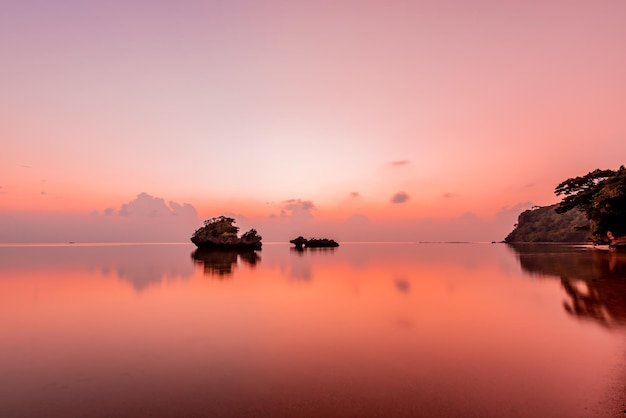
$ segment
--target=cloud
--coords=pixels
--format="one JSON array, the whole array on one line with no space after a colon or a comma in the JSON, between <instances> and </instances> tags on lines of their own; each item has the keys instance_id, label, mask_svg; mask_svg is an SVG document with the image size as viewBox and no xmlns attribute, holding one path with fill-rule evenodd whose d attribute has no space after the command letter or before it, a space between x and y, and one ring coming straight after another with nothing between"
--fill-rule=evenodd
<instances>
[{"instance_id":1,"label":"cloud","mask_svg":"<svg viewBox=\"0 0 626 418\"><path fill-rule=\"evenodd\" d=\"M300 221L305 221L313 218L313 214L311 212L315 207L314 203L309 200L294 199L290 199L283 202L281 209L281 217L288 217Z\"/></svg>"},{"instance_id":2,"label":"cloud","mask_svg":"<svg viewBox=\"0 0 626 418\"><path fill-rule=\"evenodd\" d=\"M396 160L388 163L389 165L394 166L402 166L410 164L410 161L408 160Z\"/></svg>"},{"instance_id":3,"label":"cloud","mask_svg":"<svg viewBox=\"0 0 626 418\"><path fill-rule=\"evenodd\" d=\"M442 194L442 197L447 199L452 198L456 196L455 194L448 192L446 192Z\"/></svg>"},{"instance_id":4,"label":"cloud","mask_svg":"<svg viewBox=\"0 0 626 418\"><path fill-rule=\"evenodd\" d=\"M304 201L300 199L290 199L284 202L287 204L285 207L291 210L293 210L297 208L301 208L305 210L309 210L315 207L314 203L312 201L308 200Z\"/></svg>"},{"instance_id":5,"label":"cloud","mask_svg":"<svg viewBox=\"0 0 626 418\"><path fill-rule=\"evenodd\" d=\"M136 196L136 198L127 203L123 204L117 212L118 216L126 217L145 218L147 217L154 218L173 217L171 216L186 218L197 218L198 214L196 209L188 203L182 204L172 201L167 202L162 198L154 197L147 193L143 192ZM104 209L103 214L106 216L111 216L116 212L111 207Z\"/></svg>"},{"instance_id":6,"label":"cloud","mask_svg":"<svg viewBox=\"0 0 626 418\"><path fill-rule=\"evenodd\" d=\"M339 242L388 241L424 242L471 241L489 242L502 240L511 230L520 212L533 205L529 202L522 202L501 209L498 213L487 215L467 212L454 216L425 218L421 217L396 219L392 217L383 219L361 212L357 212L338 219L329 219L318 216L316 211L311 210L313 217L301 222L289 216L289 212L273 217L251 218L251 227L256 228L263 237L265 242L284 242L301 235L333 238ZM299 200L283 201L282 207L294 204ZM358 262L367 263L369 257L364 253L359 253L364 257Z\"/></svg>"},{"instance_id":7,"label":"cloud","mask_svg":"<svg viewBox=\"0 0 626 418\"><path fill-rule=\"evenodd\" d=\"M110 205L103 210L86 213L31 213L0 211L0 230L4 230L0 240L8 242L65 242L69 241L82 242L187 242L193 231L201 225L196 210L192 205L173 202L166 204L164 199L155 197L141 192L135 199L121 205L117 211Z\"/></svg>"},{"instance_id":8,"label":"cloud","mask_svg":"<svg viewBox=\"0 0 626 418\"><path fill-rule=\"evenodd\" d=\"M98 217L98 223L108 224L115 233L122 236L121 240L152 241L185 241L200 224L197 211L192 205L186 203L182 204L172 201L167 202L162 198L152 196L148 193L142 192L129 202L121 205L115 217L115 212L110 206L103 211L103 216Z\"/></svg>"},{"instance_id":9,"label":"cloud","mask_svg":"<svg viewBox=\"0 0 626 418\"><path fill-rule=\"evenodd\" d=\"M290 199L274 203L274 211L261 218L250 218L249 221L240 224L242 230L252 228L256 229L263 237L264 242L273 241L286 241L294 238L300 235L305 236L312 236L326 233L320 226L320 222L315 219L313 211L316 209L315 203L310 200L299 199ZM237 219L239 225L239 217Z\"/></svg>"},{"instance_id":10,"label":"cloud","mask_svg":"<svg viewBox=\"0 0 626 418\"><path fill-rule=\"evenodd\" d=\"M520 213L532 206L532 202L520 202L488 216L467 213L454 217L437 218L381 219L363 212L357 212L338 219L317 216L318 207L314 201L305 199L290 199L271 203L274 215L254 215L247 218L237 208L233 208L234 216L242 232L255 227L266 243L276 241L285 242L300 235L332 238L338 241L500 241L510 232ZM175 202L141 193L124 203L103 205L99 212L80 214L66 214L13 211L0 208L0 242L85 242L110 241L131 242L143 241L150 242L189 242L189 237L202 224L193 205ZM399 205L411 198L407 193L398 192L391 199ZM11 190L10 186L4 185L0 191ZM344 193L346 199L349 192Z\"/></svg>"},{"instance_id":11,"label":"cloud","mask_svg":"<svg viewBox=\"0 0 626 418\"><path fill-rule=\"evenodd\" d=\"M358 192L350 192L350 196L354 198L360 197L360 193Z\"/></svg>"},{"instance_id":12,"label":"cloud","mask_svg":"<svg viewBox=\"0 0 626 418\"><path fill-rule=\"evenodd\" d=\"M197 217L197 212L195 208L190 204L186 203L182 205L173 201L169 201L169 207L171 211L171 215L175 216L188 217Z\"/></svg>"},{"instance_id":13,"label":"cloud","mask_svg":"<svg viewBox=\"0 0 626 418\"><path fill-rule=\"evenodd\" d=\"M142 192L133 200L126 204L122 205L119 211L119 216L143 216L158 217L171 215L172 211L162 198L156 198L144 192Z\"/></svg>"},{"instance_id":14,"label":"cloud","mask_svg":"<svg viewBox=\"0 0 626 418\"><path fill-rule=\"evenodd\" d=\"M411 288L411 285L409 280L403 277L397 277L394 281L395 286L397 290L401 293L409 293Z\"/></svg>"},{"instance_id":15,"label":"cloud","mask_svg":"<svg viewBox=\"0 0 626 418\"><path fill-rule=\"evenodd\" d=\"M407 193L403 192L399 192L395 194L391 197L391 202L395 204L400 204L405 202L409 200L410 196Z\"/></svg>"},{"instance_id":16,"label":"cloud","mask_svg":"<svg viewBox=\"0 0 626 418\"><path fill-rule=\"evenodd\" d=\"M162 198L152 196L148 193L142 192L129 202L122 204L116 212L111 206L103 210L102 215L97 217L97 223L108 224L114 234L124 236L119 240L156 241L185 241L199 225L197 210L190 204L171 201L167 202Z\"/></svg>"},{"instance_id":17,"label":"cloud","mask_svg":"<svg viewBox=\"0 0 626 418\"><path fill-rule=\"evenodd\" d=\"M103 211L87 213L48 213L9 211L0 210L0 228L3 232L0 241L5 242L66 242L70 241L81 242L188 242L191 235L201 224L193 207L184 210L175 216L170 208L168 216L150 216L151 210L146 213L129 212L134 207L130 204L127 208L129 214L125 216L115 216L117 211L109 207Z\"/></svg>"}]
</instances>

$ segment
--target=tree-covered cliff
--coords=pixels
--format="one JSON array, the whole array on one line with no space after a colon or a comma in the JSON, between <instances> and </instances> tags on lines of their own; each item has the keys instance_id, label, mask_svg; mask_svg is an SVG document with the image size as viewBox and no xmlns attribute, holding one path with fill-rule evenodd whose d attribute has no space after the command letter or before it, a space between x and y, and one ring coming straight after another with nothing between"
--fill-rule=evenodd
<instances>
[{"instance_id":1,"label":"tree-covered cliff","mask_svg":"<svg viewBox=\"0 0 626 418\"><path fill-rule=\"evenodd\" d=\"M588 221L584 214L578 210L574 210L561 214L558 213L554 210L559 206L557 204L549 206L532 208L523 212L519 215L518 222L513 231L503 240L508 243L521 242L584 242L588 240L589 236Z\"/></svg>"},{"instance_id":2,"label":"tree-covered cliff","mask_svg":"<svg viewBox=\"0 0 626 418\"><path fill-rule=\"evenodd\" d=\"M603 170L597 169L585 175L568 179L559 184L555 190L556 196L563 196L562 200L555 211L563 214L580 211L584 212L590 224L590 235L595 243L609 243L614 246L626 247L626 169L623 165L617 170Z\"/></svg>"},{"instance_id":3,"label":"tree-covered cliff","mask_svg":"<svg viewBox=\"0 0 626 418\"><path fill-rule=\"evenodd\" d=\"M536 207L521 214L514 230L505 238L505 242L578 242L590 240L598 244L609 244L614 247L626 247L626 169L623 165L617 170L597 169L584 175L567 179L555 187L555 194L562 197L560 204L544 207Z\"/></svg>"}]
</instances>

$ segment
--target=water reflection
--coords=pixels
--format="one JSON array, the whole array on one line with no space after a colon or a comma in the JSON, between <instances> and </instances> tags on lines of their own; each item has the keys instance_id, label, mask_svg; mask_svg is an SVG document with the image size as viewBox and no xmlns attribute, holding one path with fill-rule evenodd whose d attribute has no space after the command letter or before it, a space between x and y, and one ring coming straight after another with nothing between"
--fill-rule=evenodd
<instances>
[{"instance_id":1,"label":"water reflection","mask_svg":"<svg viewBox=\"0 0 626 418\"><path fill-rule=\"evenodd\" d=\"M591 320L605 327L626 326L626 253L574 246L537 244L516 244L510 246L515 252L522 268L533 275L559 278L562 286L568 298L564 303L564 307L567 312L577 318Z\"/></svg>"},{"instance_id":2,"label":"water reflection","mask_svg":"<svg viewBox=\"0 0 626 418\"><path fill-rule=\"evenodd\" d=\"M422 416L437 417L570 416L603 417L622 412L622 381L614 382L623 358L624 333L575 320L560 305L565 296L572 314L592 317L595 312L609 312L613 319L623 299L611 300L605 286L618 281L624 266L620 255L594 262L591 251L543 246L536 251L483 244L346 244L334 251L291 252L287 244L267 245L262 252L195 252L191 244L45 248L0 248L0 417L123 417L198 416L215 417ZM237 277L227 283L207 279L207 274L214 278ZM530 276L555 277L560 280L528 280ZM607 401L614 388L621 392ZM560 285L561 276L572 289Z\"/></svg>"},{"instance_id":3,"label":"water reflection","mask_svg":"<svg viewBox=\"0 0 626 418\"><path fill-rule=\"evenodd\" d=\"M259 263L261 259L255 250L217 250L197 249L192 253L192 257L195 262L203 267L205 274L221 279L229 277L233 274L233 269L237 266L239 258L245 264L251 267L255 267Z\"/></svg>"},{"instance_id":4,"label":"water reflection","mask_svg":"<svg viewBox=\"0 0 626 418\"><path fill-rule=\"evenodd\" d=\"M295 256L289 258L290 262L289 272L288 275L290 279L294 281L309 282L313 279L313 270L312 265L313 257L320 256L329 256L335 253L336 247L316 247L308 248L289 247L290 254Z\"/></svg>"},{"instance_id":5,"label":"water reflection","mask_svg":"<svg viewBox=\"0 0 626 418\"><path fill-rule=\"evenodd\" d=\"M77 244L52 246L40 245L28 245L0 248L0 279L32 274L32 270L48 272L61 271L81 271L100 272L106 276L113 276L131 285L136 291L141 292L164 281L183 280L191 279L194 272L193 266L187 260L189 244Z\"/></svg>"},{"instance_id":6,"label":"water reflection","mask_svg":"<svg viewBox=\"0 0 626 418\"><path fill-rule=\"evenodd\" d=\"M299 255L303 255L306 253L332 253L337 249L334 247L290 247L290 251Z\"/></svg>"},{"instance_id":7,"label":"water reflection","mask_svg":"<svg viewBox=\"0 0 626 418\"><path fill-rule=\"evenodd\" d=\"M187 246L164 245L160 246L143 246L137 245L109 253L111 257L102 268L102 272L115 272L118 278L131 284L136 291L144 291L165 281L173 281L178 279L189 280L193 275L193 268L181 258Z\"/></svg>"}]
</instances>

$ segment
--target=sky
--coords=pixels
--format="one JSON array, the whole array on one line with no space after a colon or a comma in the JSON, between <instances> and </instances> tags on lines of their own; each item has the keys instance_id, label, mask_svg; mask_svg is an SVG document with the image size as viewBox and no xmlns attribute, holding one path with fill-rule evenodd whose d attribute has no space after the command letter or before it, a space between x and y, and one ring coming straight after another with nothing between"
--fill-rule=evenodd
<instances>
[{"instance_id":1,"label":"sky","mask_svg":"<svg viewBox=\"0 0 626 418\"><path fill-rule=\"evenodd\" d=\"M559 202L553 188L563 180L599 168L617 169L626 158L626 25L626 4L623 0L435 1L243 1L4 0L0 5L0 242L109 241L185 241L206 218L223 214L234 215L243 229L255 227L265 240L284 241L299 235L327 236L343 241L487 241L504 239L523 209Z\"/></svg>"}]
</instances>

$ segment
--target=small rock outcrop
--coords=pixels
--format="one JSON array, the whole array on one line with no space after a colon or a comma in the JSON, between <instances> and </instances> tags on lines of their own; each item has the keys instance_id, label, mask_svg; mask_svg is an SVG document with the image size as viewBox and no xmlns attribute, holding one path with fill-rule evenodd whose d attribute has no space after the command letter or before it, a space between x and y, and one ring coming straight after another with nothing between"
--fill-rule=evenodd
<instances>
[{"instance_id":1,"label":"small rock outcrop","mask_svg":"<svg viewBox=\"0 0 626 418\"><path fill-rule=\"evenodd\" d=\"M223 216L208 219L204 222L204 226L195 231L190 240L200 249L261 249L262 245L262 237L258 235L256 230L252 229L245 233L240 237L238 237L239 227L233 226L235 219Z\"/></svg>"},{"instance_id":2,"label":"small rock outcrop","mask_svg":"<svg viewBox=\"0 0 626 418\"><path fill-rule=\"evenodd\" d=\"M317 248L338 247L339 245L335 240L323 238L323 239L310 238L312 239L306 239L301 236L297 237L297 238L290 240L290 243L294 244L297 249L308 248Z\"/></svg>"}]
</instances>

